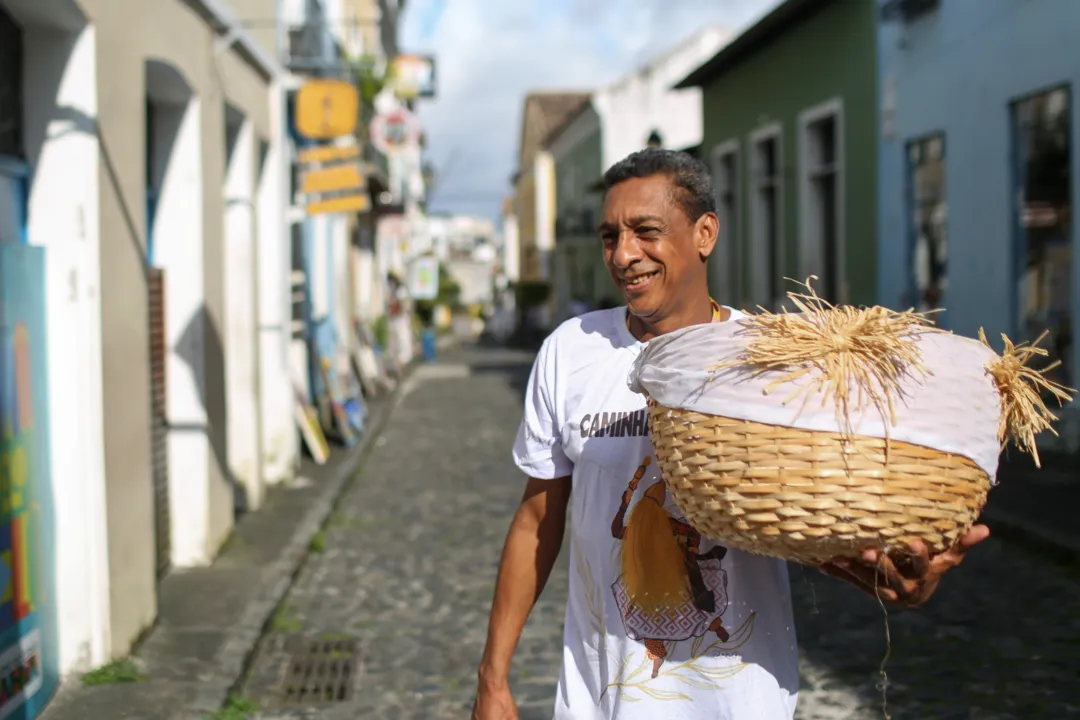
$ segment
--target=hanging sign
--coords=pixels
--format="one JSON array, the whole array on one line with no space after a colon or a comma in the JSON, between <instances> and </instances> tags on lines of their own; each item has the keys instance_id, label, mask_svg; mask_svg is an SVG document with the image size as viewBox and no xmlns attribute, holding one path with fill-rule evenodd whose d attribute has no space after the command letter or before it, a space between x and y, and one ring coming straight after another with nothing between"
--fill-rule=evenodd
<instances>
[{"instance_id":1,"label":"hanging sign","mask_svg":"<svg viewBox=\"0 0 1080 720\"><path fill-rule=\"evenodd\" d=\"M302 186L302 192L306 195L324 194L348 190L366 189L366 183L360 163L350 162L309 170L304 175Z\"/></svg>"},{"instance_id":2,"label":"hanging sign","mask_svg":"<svg viewBox=\"0 0 1080 720\"><path fill-rule=\"evenodd\" d=\"M409 278L408 287L410 296L416 300L434 300L438 295L438 287L439 271L437 259L432 256L425 256L414 259L409 268Z\"/></svg>"},{"instance_id":3,"label":"hanging sign","mask_svg":"<svg viewBox=\"0 0 1080 720\"><path fill-rule=\"evenodd\" d=\"M386 113L382 113L373 118L370 125L371 143L385 155L390 156L418 146L421 132L420 123L412 113L402 108Z\"/></svg>"},{"instance_id":4,"label":"hanging sign","mask_svg":"<svg viewBox=\"0 0 1080 720\"><path fill-rule=\"evenodd\" d=\"M313 201L306 206L306 212L310 215L337 213L365 213L371 209L371 202L370 195L366 192L358 193Z\"/></svg>"},{"instance_id":5,"label":"hanging sign","mask_svg":"<svg viewBox=\"0 0 1080 720\"><path fill-rule=\"evenodd\" d=\"M344 146L334 145L322 145L303 149L298 154L297 161L301 164L319 164L358 159L361 155L361 148L358 144Z\"/></svg>"},{"instance_id":6,"label":"hanging sign","mask_svg":"<svg viewBox=\"0 0 1080 720\"><path fill-rule=\"evenodd\" d=\"M394 58L391 63L391 85L396 96L403 100L410 100L418 98L431 98L435 96L435 60L433 56L403 54Z\"/></svg>"},{"instance_id":7,"label":"hanging sign","mask_svg":"<svg viewBox=\"0 0 1080 720\"><path fill-rule=\"evenodd\" d=\"M305 149L298 154L298 166L303 172L299 187L307 214L312 215L340 213L365 213L371 210L372 204L366 181L366 165L358 159L362 152L358 144L342 145L322 145Z\"/></svg>"},{"instance_id":8,"label":"hanging sign","mask_svg":"<svg viewBox=\"0 0 1080 720\"><path fill-rule=\"evenodd\" d=\"M355 86L347 82L338 80L321 79L310 81L303 85L297 93L295 101L296 121L296 129L303 136L313 139L330 139L354 133L357 127L359 111L359 93Z\"/></svg>"}]
</instances>

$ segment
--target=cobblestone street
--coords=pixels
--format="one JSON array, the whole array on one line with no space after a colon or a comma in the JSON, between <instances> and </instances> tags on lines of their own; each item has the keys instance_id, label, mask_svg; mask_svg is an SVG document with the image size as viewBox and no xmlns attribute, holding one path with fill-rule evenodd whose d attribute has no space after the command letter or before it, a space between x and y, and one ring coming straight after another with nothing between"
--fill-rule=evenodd
<instances>
[{"instance_id":1,"label":"cobblestone street","mask_svg":"<svg viewBox=\"0 0 1080 720\"><path fill-rule=\"evenodd\" d=\"M530 357L508 351L477 351L421 368L323 533L313 541L311 553L257 657L242 694L261 702L265 718L365 718L447 720L468 717L502 539L524 485L510 458ZM991 539L967 560L924 611L890 616L891 656L888 660L887 712L894 719L1080 718L1080 685L1075 656L1080 652L1080 585L1077 575L1024 548ZM886 651L886 625L880 606L855 591L812 570L793 567L792 577L802 658L803 679L798 717L806 720L884 718L878 669ZM304 713L273 709L273 692L285 665L274 637L300 634L312 638L358 637L361 666L351 698ZM565 553L529 623L517 654L513 680L523 720L549 719L560 659L562 615L567 581Z\"/></svg>"}]
</instances>

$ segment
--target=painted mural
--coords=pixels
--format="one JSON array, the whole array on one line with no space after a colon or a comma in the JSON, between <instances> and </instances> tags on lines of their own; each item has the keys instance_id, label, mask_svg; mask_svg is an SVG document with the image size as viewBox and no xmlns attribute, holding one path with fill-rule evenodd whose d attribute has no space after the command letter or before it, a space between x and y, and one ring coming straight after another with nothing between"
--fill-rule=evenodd
<instances>
[{"instance_id":1,"label":"painted mural","mask_svg":"<svg viewBox=\"0 0 1080 720\"><path fill-rule=\"evenodd\" d=\"M54 694L59 680L54 591L53 513L50 482L47 390L44 366L45 351L44 248L0 243L0 443L0 641L0 720L36 718Z\"/></svg>"}]
</instances>

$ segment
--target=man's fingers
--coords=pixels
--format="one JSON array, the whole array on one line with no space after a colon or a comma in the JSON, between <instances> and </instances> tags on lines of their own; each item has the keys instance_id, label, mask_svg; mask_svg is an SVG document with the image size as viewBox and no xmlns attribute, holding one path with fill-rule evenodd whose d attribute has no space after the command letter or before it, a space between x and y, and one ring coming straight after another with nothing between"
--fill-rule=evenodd
<instances>
[{"instance_id":1,"label":"man's fingers","mask_svg":"<svg viewBox=\"0 0 1080 720\"><path fill-rule=\"evenodd\" d=\"M875 583L875 574L873 569L859 563L844 558L840 558L819 567L823 573L830 576L854 585L871 597L879 597L890 602L896 600L897 596L896 592L887 585L879 580Z\"/></svg>"},{"instance_id":2,"label":"man's fingers","mask_svg":"<svg viewBox=\"0 0 1080 720\"><path fill-rule=\"evenodd\" d=\"M931 562L931 571L939 574L956 567L962 562L968 550L987 539L991 533L986 525L975 525L956 541L950 549L934 557Z\"/></svg>"},{"instance_id":3,"label":"man's fingers","mask_svg":"<svg viewBox=\"0 0 1080 720\"><path fill-rule=\"evenodd\" d=\"M858 571L862 576L867 578L870 583L876 582L879 586L887 587L901 594L911 591L914 582L908 579L904 574L900 572L893 557L874 551L867 551L863 553L861 565Z\"/></svg>"},{"instance_id":4,"label":"man's fingers","mask_svg":"<svg viewBox=\"0 0 1080 720\"><path fill-rule=\"evenodd\" d=\"M891 559L897 571L904 579L917 581L922 580L928 574L931 568L931 561L926 547L921 543L912 543L911 552L898 552Z\"/></svg>"},{"instance_id":5,"label":"man's fingers","mask_svg":"<svg viewBox=\"0 0 1080 720\"><path fill-rule=\"evenodd\" d=\"M958 541L957 546L962 552L965 552L979 543L987 539L990 535L990 529L985 525L979 524L971 527Z\"/></svg>"}]
</instances>

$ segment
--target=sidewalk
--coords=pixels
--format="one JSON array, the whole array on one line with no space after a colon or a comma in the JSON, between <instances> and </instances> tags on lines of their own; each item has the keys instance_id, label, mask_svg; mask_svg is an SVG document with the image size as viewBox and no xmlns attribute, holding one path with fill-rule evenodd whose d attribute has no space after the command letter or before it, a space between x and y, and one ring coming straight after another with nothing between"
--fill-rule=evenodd
<instances>
[{"instance_id":1,"label":"sidewalk","mask_svg":"<svg viewBox=\"0 0 1080 720\"><path fill-rule=\"evenodd\" d=\"M166 577L159 589L159 613L156 623L136 649L131 659L144 677L138 681L84 687L78 677L69 678L41 718L45 720L192 719L213 718L243 676L254 647L308 553L309 546L385 424L401 394L399 390L371 405L363 438L353 449L336 448L329 462L321 467L305 459L295 482L270 489L264 508L241 519L216 561L210 567L178 571Z\"/></svg>"},{"instance_id":2,"label":"sidewalk","mask_svg":"<svg viewBox=\"0 0 1080 720\"><path fill-rule=\"evenodd\" d=\"M1017 536L1057 551L1080 555L1080 524L1077 520L1077 513L1080 508L1080 458L1064 455L1048 455L1042 458L1042 469L1036 468L1031 460L1025 456L1021 457L1014 451L1012 459L1002 461L998 476L1000 484L991 491L981 520L991 527L991 531L1001 536Z\"/></svg>"}]
</instances>

